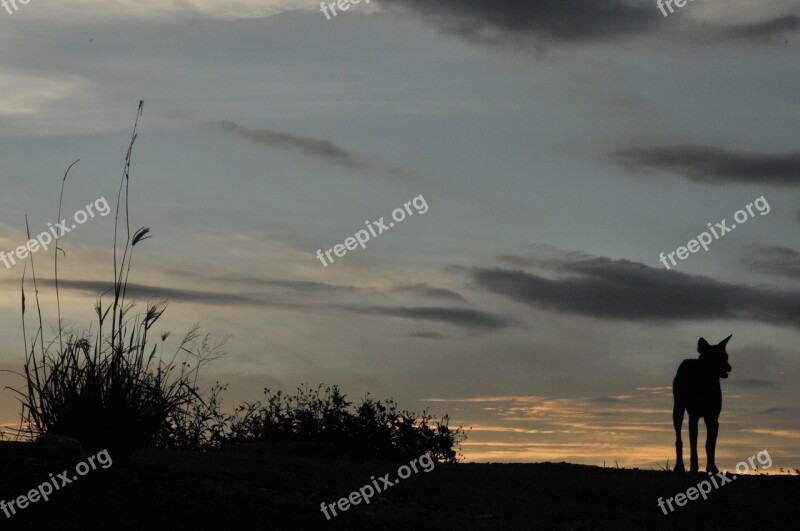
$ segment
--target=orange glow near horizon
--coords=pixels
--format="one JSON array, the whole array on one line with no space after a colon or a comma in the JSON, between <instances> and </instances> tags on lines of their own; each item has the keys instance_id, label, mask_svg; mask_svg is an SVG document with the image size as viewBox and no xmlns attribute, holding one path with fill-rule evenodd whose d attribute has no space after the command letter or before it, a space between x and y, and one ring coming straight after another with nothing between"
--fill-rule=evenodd
<instances>
[{"instance_id":1,"label":"orange glow near horizon","mask_svg":"<svg viewBox=\"0 0 800 531\"><path fill-rule=\"evenodd\" d=\"M660 470L675 465L674 432L671 415L672 399L669 387L663 388L637 388L634 393L611 397L579 398L532 396L487 396L454 398L424 398L422 402L447 403L455 410L451 426L472 426L461 448L466 462L566 462L579 464ZM741 395L726 395L727 403L720 420L721 428L717 451L717 466L735 473L736 464L767 449L774 465L768 470L759 469L758 473L780 474L779 468L793 469L800 465L800 431L741 424L734 419L757 419ZM705 466L705 428L701 420L699 426L698 447L701 469ZM689 462L688 416L683 425L684 461Z\"/></svg>"}]
</instances>

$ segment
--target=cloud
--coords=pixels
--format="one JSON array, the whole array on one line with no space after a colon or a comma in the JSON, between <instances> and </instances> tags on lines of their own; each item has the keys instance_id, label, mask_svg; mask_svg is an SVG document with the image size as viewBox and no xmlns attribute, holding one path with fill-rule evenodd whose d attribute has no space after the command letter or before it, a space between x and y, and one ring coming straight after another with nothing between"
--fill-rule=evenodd
<instances>
[{"instance_id":1,"label":"cloud","mask_svg":"<svg viewBox=\"0 0 800 531\"><path fill-rule=\"evenodd\" d=\"M503 328L511 325L511 320L489 313L477 310L448 308L444 307L391 307L374 305L366 306L354 306L342 305L338 308L354 313L365 315L379 315L416 320L441 322L470 329L494 330Z\"/></svg>"},{"instance_id":2,"label":"cloud","mask_svg":"<svg viewBox=\"0 0 800 531\"><path fill-rule=\"evenodd\" d=\"M788 438L795 439L800 439L800 430L792 430L770 429L763 429L759 428L757 429L745 429L744 431L761 435L766 435L774 437Z\"/></svg>"},{"instance_id":3,"label":"cloud","mask_svg":"<svg viewBox=\"0 0 800 531\"><path fill-rule=\"evenodd\" d=\"M602 405L611 404L619 404L627 402L632 398L629 394L624 396L610 396L594 397L589 400L594 404Z\"/></svg>"},{"instance_id":4,"label":"cloud","mask_svg":"<svg viewBox=\"0 0 800 531\"><path fill-rule=\"evenodd\" d=\"M300 152L306 155L334 165L356 168L363 168L367 166L358 155L338 146L332 141L305 137L300 137L266 129L250 129L229 121L220 121L209 124L214 128L225 131L239 138L245 139L251 142L276 148Z\"/></svg>"},{"instance_id":5,"label":"cloud","mask_svg":"<svg viewBox=\"0 0 800 531\"><path fill-rule=\"evenodd\" d=\"M295 280L242 276L233 274L219 275L207 275L181 270L173 270L173 275L185 277L189 276L207 281L241 285L248 288L257 287L287 291L302 295L307 294L315 296L330 295L336 296L345 295L376 295L380 293L377 289L334 284L303 280ZM390 293L408 294L433 299L461 302L466 300L457 292L443 288L436 288L425 282L421 283L395 286Z\"/></svg>"},{"instance_id":6,"label":"cloud","mask_svg":"<svg viewBox=\"0 0 800 531\"><path fill-rule=\"evenodd\" d=\"M800 292L784 292L722 282L706 277L665 270L626 260L614 260L603 257L566 257L538 261L529 257L528 262L548 271L549 277L527 271L499 268L472 268L471 273L475 284L489 291L529 306L566 314L579 315L597 319L616 320L634 322L650 322L731 319L800 327ZM560 275L554 279L550 277L557 271Z\"/></svg>"},{"instance_id":7,"label":"cloud","mask_svg":"<svg viewBox=\"0 0 800 531\"><path fill-rule=\"evenodd\" d=\"M302 280L296 280L243 276L233 274L219 275L205 275L183 270L173 270L172 274L185 278L190 277L200 279L204 281L232 284L239 284L250 289L254 287L277 289L303 294L318 296L327 294L334 295L355 294L373 292L372 289Z\"/></svg>"},{"instance_id":8,"label":"cloud","mask_svg":"<svg viewBox=\"0 0 800 531\"><path fill-rule=\"evenodd\" d=\"M788 16L784 16L761 22L740 25L727 28L722 30L723 35L729 40L736 41L775 42L785 34L796 32L800 27L800 17L793 15Z\"/></svg>"},{"instance_id":9,"label":"cloud","mask_svg":"<svg viewBox=\"0 0 800 531\"><path fill-rule=\"evenodd\" d=\"M411 294L429 298L461 302L464 301L463 297L459 294L450 290L442 288L436 288L432 287L426 283L420 283L412 285L407 285L399 286L393 289L394 292Z\"/></svg>"},{"instance_id":10,"label":"cloud","mask_svg":"<svg viewBox=\"0 0 800 531\"><path fill-rule=\"evenodd\" d=\"M717 184L740 183L753 183L783 186L794 186L800 184L800 152L779 154L734 152L710 146L678 146L622 149L611 154L609 159L630 170L655 169L675 173L694 181Z\"/></svg>"},{"instance_id":11,"label":"cloud","mask_svg":"<svg viewBox=\"0 0 800 531\"><path fill-rule=\"evenodd\" d=\"M441 0L434 2L423 0L382 0L381 5L398 6L419 12L445 31L475 41L496 44L506 44L533 36L547 41L572 42L605 40L621 35L643 33L653 27L659 20L652 6L637 5L621 0L574 0L567 2L560 0L500 0L489 2L482 0Z\"/></svg>"},{"instance_id":12,"label":"cloud","mask_svg":"<svg viewBox=\"0 0 800 531\"><path fill-rule=\"evenodd\" d=\"M38 9L28 10L26 15L41 18L56 18L61 21L86 19L88 14L93 20L153 19L164 18L177 19L202 16L214 19L240 20L265 17L299 9L312 10L319 10L319 2L312 0L228 0L221 2L214 0L139 0L135 1L125 0L74 0L70 2L51 2L47 9Z\"/></svg>"},{"instance_id":13,"label":"cloud","mask_svg":"<svg viewBox=\"0 0 800 531\"><path fill-rule=\"evenodd\" d=\"M408 337L416 338L429 339L439 340L440 339L446 339L447 336L439 333L433 332L414 332L416 333L409 334Z\"/></svg>"},{"instance_id":14,"label":"cloud","mask_svg":"<svg viewBox=\"0 0 800 531\"><path fill-rule=\"evenodd\" d=\"M798 408L790 407L771 407L766 409L756 412L756 415L759 416L775 415L779 414L783 416L788 415L796 415Z\"/></svg>"},{"instance_id":15,"label":"cloud","mask_svg":"<svg viewBox=\"0 0 800 531\"><path fill-rule=\"evenodd\" d=\"M423 0L381 0L381 5L401 8L415 12L437 26L442 31L479 43L495 45L518 45L533 41L538 44L603 42L645 35L650 38L658 32L681 35L682 40L701 43L748 41L763 43L775 41L785 33L798 31L800 23L795 15L779 16L763 21L724 26L702 22L675 15L666 20L654 4L619 0L497 0L490 2L483 0L441 0L434 2Z\"/></svg>"},{"instance_id":16,"label":"cloud","mask_svg":"<svg viewBox=\"0 0 800 531\"><path fill-rule=\"evenodd\" d=\"M735 379L730 382L730 385L737 387L741 387L751 389L755 389L770 388L775 386L777 382L759 379L750 378L749 379L737 380Z\"/></svg>"},{"instance_id":17,"label":"cloud","mask_svg":"<svg viewBox=\"0 0 800 531\"><path fill-rule=\"evenodd\" d=\"M161 287L130 283L129 282L126 295L129 301L153 298L212 305L226 305L271 306L285 308L297 308L297 305L273 301L248 294L224 293L208 291ZM79 280L59 279L59 288L73 290L96 296L108 292L103 301L108 302L108 297L113 295L113 282L107 281ZM52 287L55 282L51 279L40 279L36 281L41 285Z\"/></svg>"},{"instance_id":18,"label":"cloud","mask_svg":"<svg viewBox=\"0 0 800 531\"><path fill-rule=\"evenodd\" d=\"M128 283L127 296L128 300L162 299L199 304L228 306L233 307L248 306L277 308L287 310L327 313L339 311L361 315L384 317L394 317L454 325L472 330L477 329L486 331L500 329L511 325L512 321L497 315L477 310L440 307L411 307L349 304L328 304L319 301L320 293L336 294L351 288L300 281L276 280L263 280L270 285L288 287L301 297L296 298L290 297L285 300L282 296L249 291L245 293L221 292L152 286L132 283ZM105 293L104 302L108 303L113 283L108 281L58 279L61 290L71 290L94 296ZM42 286L54 287L53 279L40 279L36 281ZM446 337L429 333L415 336L436 339ZM307 302L307 296L313 296L312 302Z\"/></svg>"},{"instance_id":19,"label":"cloud","mask_svg":"<svg viewBox=\"0 0 800 531\"><path fill-rule=\"evenodd\" d=\"M423 398L424 402L441 403L457 409L461 416L471 412L470 418L480 418L481 422L473 425L468 448L470 459L481 460L511 460L515 459L535 461L549 461L566 460L583 462L624 461L629 466L651 465L663 460L664 451L671 451L665 443L672 429L670 404L661 397L638 393L625 396L607 397L545 396L530 395L510 396L468 396ZM514 434L510 437L497 440L500 433Z\"/></svg>"},{"instance_id":20,"label":"cloud","mask_svg":"<svg viewBox=\"0 0 800 531\"><path fill-rule=\"evenodd\" d=\"M749 251L743 260L752 270L791 277L800 278L800 252L790 248L779 246L772 246L756 244L749 246Z\"/></svg>"},{"instance_id":21,"label":"cloud","mask_svg":"<svg viewBox=\"0 0 800 531\"><path fill-rule=\"evenodd\" d=\"M53 105L68 99L84 91L89 84L87 80L72 74L64 74L57 72L51 72L35 75L21 74L9 69L0 68L0 94L4 94L0 101L0 117L7 116L27 116L38 112L49 105Z\"/></svg>"}]
</instances>

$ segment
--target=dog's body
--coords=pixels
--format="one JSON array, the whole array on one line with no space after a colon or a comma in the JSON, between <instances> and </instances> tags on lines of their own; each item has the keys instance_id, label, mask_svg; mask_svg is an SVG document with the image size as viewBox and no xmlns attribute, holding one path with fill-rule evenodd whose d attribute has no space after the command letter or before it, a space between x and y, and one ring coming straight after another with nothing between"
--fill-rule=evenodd
<instances>
[{"instance_id":1,"label":"dog's body","mask_svg":"<svg viewBox=\"0 0 800 531\"><path fill-rule=\"evenodd\" d=\"M698 342L698 351L701 356L697 359L687 359L682 362L673 381L673 395L674 399L673 422L676 434L676 473L685 471L682 452L681 430L685 411L689 413L689 429L691 453L690 471L699 472L697 445L698 422L700 417L704 418L707 431L706 451L708 472L718 472L715 462L715 451L722 401L720 378L726 378L731 369L725 348L730 336L717 345L711 346L702 337Z\"/></svg>"}]
</instances>

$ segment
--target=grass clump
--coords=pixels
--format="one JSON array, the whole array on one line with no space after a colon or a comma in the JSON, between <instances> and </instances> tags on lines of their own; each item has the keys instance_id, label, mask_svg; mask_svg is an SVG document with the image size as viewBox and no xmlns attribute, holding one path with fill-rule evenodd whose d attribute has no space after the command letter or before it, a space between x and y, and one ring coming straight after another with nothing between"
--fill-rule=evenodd
<instances>
[{"instance_id":1,"label":"grass clump","mask_svg":"<svg viewBox=\"0 0 800 531\"><path fill-rule=\"evenodd\" d=\"M24 388L18 391L22 404L20 433L32 438L47 434L72 437L80 441L87 453L107 449L116 457L124 458L132 448L167 444L175 439L172 435L177 422L192 412L202 400L196 384L199 368L219 355L224 341L212 342L207 335L202 341L196 325L186 334L173 355L165 357L164 348L169 333L161 334L160 341L152 339L153 329L163 316L167 304L165 300L149 301L144 313L131 314L135 306L126 299L129 276L135 247L150 237L150 228L143 227L131 233L129 217L128 194L132 151L143 106L140 101L130 144L127 153L116 206L114 249L114 284L98 300L95 306L97 321L96 331L69 333L63 325L58 284L58 238L56 244L54 281L58 311L58 326L54 337L46 342L33 254L29 262L34 290L38 327L30 345L25 327L26 311L25 277L29 266L26 262L22 283L22 318L25 341ZM124 241L118 240L121 211L125 217ZM60 216L68 170L63 179L59 212ZM111 293L107 305L102 299Z\"/></svg>"}]
</instances>

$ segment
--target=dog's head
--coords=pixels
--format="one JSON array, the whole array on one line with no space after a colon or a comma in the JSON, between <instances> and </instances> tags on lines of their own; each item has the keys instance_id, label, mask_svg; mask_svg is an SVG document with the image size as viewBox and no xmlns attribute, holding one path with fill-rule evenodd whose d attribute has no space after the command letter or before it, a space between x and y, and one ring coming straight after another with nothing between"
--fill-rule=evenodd
<instances>
[{"instance_id":1,"label":"dog's head","mask_svg":"<svg viewBox=\"0 0 800 531\"><path fill-rule=\"evenodd\" d=\"M699 338L697 351L700 353L699 359L708 365L713 373L721 378L727 378L732 369L731 365L728 362L728 354L726 351L726 345L732 335L724 339L717 345L711 345L703 338Z\"/></svg>"}]
</instances>

